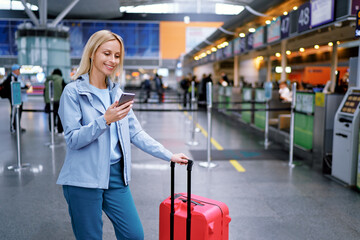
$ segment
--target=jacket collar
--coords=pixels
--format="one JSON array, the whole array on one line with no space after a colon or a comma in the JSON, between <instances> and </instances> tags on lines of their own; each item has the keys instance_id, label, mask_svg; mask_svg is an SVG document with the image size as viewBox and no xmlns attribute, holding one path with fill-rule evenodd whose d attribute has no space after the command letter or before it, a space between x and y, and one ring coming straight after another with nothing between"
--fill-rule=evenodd
<instances>
[{"instance_id":1,"label":"jacket collar","mask_svg":"<svg viewBox=\"0 0 360 240\"><path fill-rule=\"evenodd\" d=\"M87 96L90 103L94 108L104 114L106 110L101 101L94 101L94 95L90 88L89 77L88 73L81 75L76 81L76 87L80 95L84 95ZM108 77L107 79L107 84L109 87L110 94L112 102L114 102L114 100L117 96L117 93L119 88L119 84L116 84L112 82Z\"/></svg>"}]
</instances>

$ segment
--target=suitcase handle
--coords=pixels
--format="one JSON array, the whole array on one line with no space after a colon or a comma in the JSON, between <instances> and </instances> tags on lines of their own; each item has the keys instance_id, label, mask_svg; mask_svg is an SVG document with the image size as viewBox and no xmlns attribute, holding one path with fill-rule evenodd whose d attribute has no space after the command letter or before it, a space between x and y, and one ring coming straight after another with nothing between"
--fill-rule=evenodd
<instances>
[{"instance_id":1,"label":"suitcase handle","mask_svg":"<svg viewBox=\"0 0 360 240\"><path fill-rule=\"evenodd\" d=\"M193 164L193 160L188 159L187 170L187 212L186 233L186 240L190 240L191 226L191 173ZM175 182L175 163L171 161L171 200L170 221L170 239L173 240L174 238L174 215L175 213L174 206L175 192L174 194Z\"/></svg>"},{"instance_id":2,"label":"suitcase handle","mask_svg":"<svg viewBox=\"0 0 360 240\"><path fill-rule=\"evenodd\" d=\"M193 200L191 200L191 203L195 205L204 206L204 204L202 204ZM182 198L178 199L185 203L186 202L188 202L188 199L180 199Z\"/></svg>"}]
</instances>

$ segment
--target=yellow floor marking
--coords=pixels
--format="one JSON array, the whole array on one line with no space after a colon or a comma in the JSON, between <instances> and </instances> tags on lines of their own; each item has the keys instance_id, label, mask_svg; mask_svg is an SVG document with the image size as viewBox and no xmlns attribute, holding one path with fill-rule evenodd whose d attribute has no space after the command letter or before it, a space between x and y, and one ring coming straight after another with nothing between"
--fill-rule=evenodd
<instances>
[{"instance_id":1,"label":"yellow floor marking","mask_svg":"<svg viewBox=\"0 0 360 240\"><path fill-rule=\"evenodd\" d=\"M225 149L215 140L216 139L211 138L211 142L214 146L216 149L221 151Z\"/></svg>"},{"instance_id":2,"label":"yellow floor marking","mask_svg":"<svg viewBox=\"0 0 360 240\"><path fill-rule=\"evenodd\" d=\"M211 138L211 140L210 138L211 142L217 150L224 150L224 149L215 139ZM207 131L197 123L196 126L197 127L198 127L204 136L207 137L208 135Z\"/></svg>"},{"instance_id":3,"label":"yellow floor marking","mask_svg":"<svg viewBox=\"0 0 360 240\"><path fill-rule=\"evenodd\" d=\"M246 171L241 165L238 161L234 160L229 160L230 162L233 166L238 172L244 172Z\"/></svg>"},{"instance_id":4,"label":"yellow floor marking","mask_svg":"<svg viewBox=\"0 0 360 240\"><path fill-rule=\"evenodd\" d=\"M245 172L246 170L235 160L230 160L230 162L238 172ZM211 138L211 142L216 149L220 151L224 150L224 149L215 139ZM198 123L196 123L196 127L200 129L201 133L206 137L208 136L208 134L206 130ZM185 116L186 115L188 114L184 112ZM189 117L191 117L190 115Z\"/></svg>"},{"instance_id":5,"label":"yellow floor marking","mask_svg":"<svg viewBox=\"0 0 360 240\"><path fill-rule=\"evenodd\" d=\"M235 160L230 160L230 162L238 172L245 172L246 170ZM217 150L224 150L223 147L212 138L211 139L211 143L215 146ZM206 138L208 134L207 131L206 132L204 128L202 128L197 122L196 127L200 129L200 130Z\"/></svg>"},{"instance_id":6,"label":"yellow floor marking","mask_svg":"<svg viewBox=\"0 0 360 240\"><path fill-rule=\"evenodd\" d=\"M197 122L196 127L200 129L200 130L203 134L206 138L207 137L207 133Z\"/></svg>"}]
</instances>

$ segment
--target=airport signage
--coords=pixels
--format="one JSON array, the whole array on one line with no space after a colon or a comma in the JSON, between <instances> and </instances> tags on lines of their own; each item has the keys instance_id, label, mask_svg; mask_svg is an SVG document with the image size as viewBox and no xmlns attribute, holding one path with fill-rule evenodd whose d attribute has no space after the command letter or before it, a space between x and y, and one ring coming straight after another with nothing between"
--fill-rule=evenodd
<instances>
[{"instance_id":1,"label":"airport signage","mask_svg":"<svg viewBox=\"0 0 360 240\"><path fill-rule=\"evenodd\" d=\"M281 19L279 16L276 20L272 21L270 25L268 25L267 38L267 42L270 43L279 40L281 36L280 30L281 26Z\"/></svg>"},{"instance_id":2,"label":"airport signage","mask_svg":"<svg viewBox=\"0 0 360 240\"><path fill-rule=\"evenodd\" d=\"M356 15L358 10L360 9L360 0L352 0L351 7L351 13L349 14L353 15Z\"/></svg>"},{"instance_id":3,"label":"airport signage","mask_svg":"<svg viewBox=\"0 0 360 240\"><path fill-rule=\"evenodd\" d=\"M248 50L252 50L253 48L254 38L254 34L251 33L247 35L246 40L246 49Z\"/></svg>"},{"instance_id":4,"label":"airport signage","mask_svg":"<svg viewBox=\"0 0 360 240\"><path fill-rule=\"evenodd\" d=\"M299 33L307 30L310 29L311 19L311 6L310 2L307 2L299 7L298 12L299 10L298 25L298 31Z\"/></svg>"},{"instance_id":5,"label":"airport signage","mask_svg":"<svg viewBox=\"0 0 360 240\"><path fill-rule=\"evenodd\" d=\"M12 104L13 106L20 105L21 105L22 101L21 96L21 83L19 82L12 81L11 84L11 96Z\"/></svg>"},{"instance_id":6,"label":"airport signage","mask_svg":"<svg viewBox=\"0 0 360 240\"><path fill-rule=\"evenodd\" d=\"M311 26L312 28L325 24L334 20L334 0L312 0L311 3Z\"/></svg>"},{"instance_id":7,"label":"airport signage","mask_svg":"<svg viewBox=\"0 0 360 240\"><path fill-rule=\"evenodd\" d=\"M246 43L247 39L245 38L241 38L240 41L240 53L241 53L245 52L246 48Z\"/></svg>"},{"instance_id":8,"label":"airport signage","mask_svg":"<svg viewBox=\"0 0 360 240\"><path fill-rule=\"evenodd\" d=\"M355 37L360 37L360 10L358 10L356 16L356 26L355 33Z\"/></svg>"},{"instance_id":9,"label":"airport signage","mask_svg":"<svg viewBox=\"0 0 360 240\"><path fill-rule=\"evenodd\" d=\"M233 57L233 43L234 42L230 41L228 46L225 47L223 51L223 54L225 58L228 58Z\"/></svg>"},{"instance_id":10,"label":"airport signage","mask_svg":"<svg viewBox=\"0 0 360 240\"><path fill-rule=\"evenodd\" d=\"M240 43L241 45L241 39L239 38L237 38L233 40L234 44L233 42L234 48L233 46L234 51L234 55L239 55L241 52Z\"/></svg>"},{"instance_id":11,"label":"airport signage","mask_svg":"<svg viewBox=\"0 0 360 240\"><path fill-rule=\"evenodd\" d=\"M264 45L264 27L259 27L254 34L253 44L253 48L256 48L261 46Z\"/></svg>"},{"instance_id":12,"label":"airport signage","mask_svg":"<svg viewBox=\"0 0 360 240\"><path fill-rule=\"evenodd\" d=\"M289 15L285 15L281 16L281 25L280 29L281 39L288 38L290 33L290 15L288 14Z\"/></svg>"}]
</instances>

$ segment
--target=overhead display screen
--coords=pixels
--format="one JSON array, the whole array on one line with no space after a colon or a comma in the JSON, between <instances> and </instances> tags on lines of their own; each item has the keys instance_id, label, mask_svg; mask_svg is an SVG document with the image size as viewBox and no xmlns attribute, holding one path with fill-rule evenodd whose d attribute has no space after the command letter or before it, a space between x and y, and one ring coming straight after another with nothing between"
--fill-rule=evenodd
<instances>
[{"instance_id":1,"label":"overhead display screen","mask_svg":"<svg viewBox=\"0 0 360 240\"><path fill-rule=\"evenodd\" d=\"M270 43L279 40L281 36L280 30L281 26L281 19L279 16L278 18L269 25L268 24L267 38L267 42Z\"/></svg>"},{"instance_id":2,"label":"overhead display screen","mask_svg":"<svg viewBox=\"0 0 360 240\"><path fill-rule=\"evenodd\" d=\"M319 26L332 21L334 20L334 0L312 0L311 3L311 26L314 27Z\"/></svg>"},{"instance_id":3,"label":"overhead display screen","mask_svg":"<svg viewBox=\"0 0 360 240\"><path fill-rule=\"evenodd\" d=\"M359 104L360 100L360 95L356 94L350 94L346 100L343 106L342 107L341 112L346 113L354 114Z\"/></svg>"},{"instance_id":4,"label":"overhead display screen","mask_svg":"<svg viewBox=\"0 0 360 240\"><path fill-rule=\"evenodd\" d=\"M264 45L264 27L259 27L261 28L258 28L254 34L253 48L256 48L261 46Z\"/></svg>"}]
</instances>

